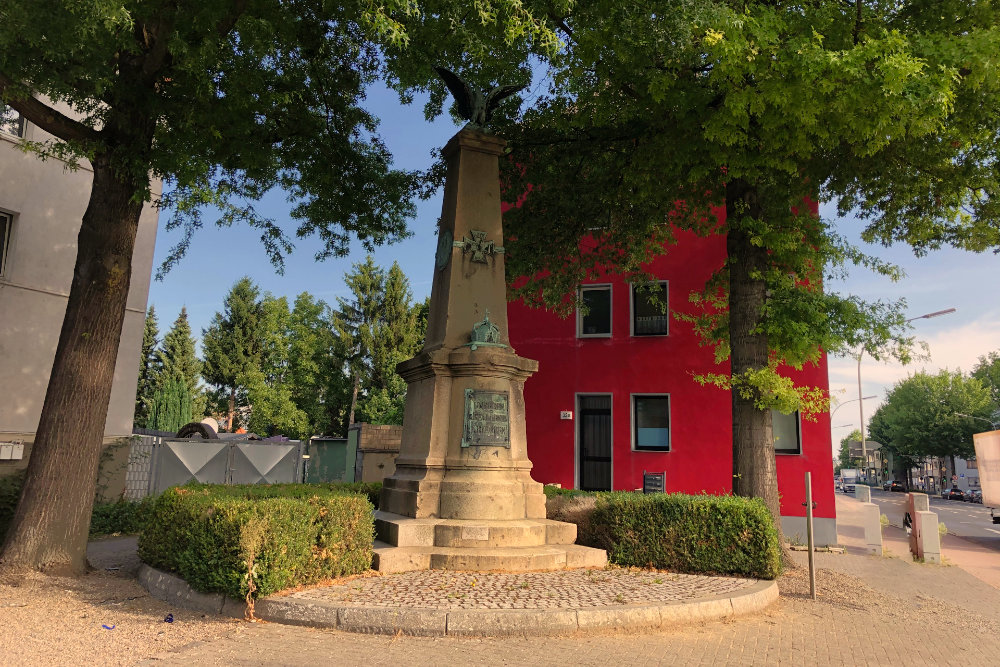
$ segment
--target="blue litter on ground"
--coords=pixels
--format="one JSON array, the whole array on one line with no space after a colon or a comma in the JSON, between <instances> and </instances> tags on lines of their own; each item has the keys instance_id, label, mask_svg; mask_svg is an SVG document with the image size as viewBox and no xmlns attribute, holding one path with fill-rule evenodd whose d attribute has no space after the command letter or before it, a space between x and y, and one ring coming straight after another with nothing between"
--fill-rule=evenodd
<instances>
[{"instance_id":1,"label":"blue litter on ground","mask_svg":"<svg viewBox=\"0 0 1000 667\"><path fill-rule=\"evenodd\" d=\"M173 615L172 613L168 613L165 618L163 622L172 623L174 620Z\"/></svg>"},{"instance_id":2,"label":"blue litter on ground","mask_svg":"<svg viewBox=\"0 0 1000 667\"><path fill-rule=\"evenodd\" d=\"M105 624L102 624L102 628L103 628L107 630L113 630L116 626L117 625L113 625L109 626Z\"/></svg>"}]
</instances>

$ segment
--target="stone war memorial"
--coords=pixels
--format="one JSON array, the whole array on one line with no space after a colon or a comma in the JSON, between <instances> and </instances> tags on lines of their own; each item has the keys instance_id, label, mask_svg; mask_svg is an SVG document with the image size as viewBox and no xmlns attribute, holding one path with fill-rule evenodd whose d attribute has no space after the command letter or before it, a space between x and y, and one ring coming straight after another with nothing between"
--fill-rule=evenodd
<instances>
[{"instance_id":1,"label":"stone war memorial","mask_svg":"<svg viewBox=\"0 0 1000 667\"><path fill-rule=\"evenodd\" d=\"M498 157L504 153L505 141L484 131L490 105L519 89L499 87L484 98L447 71L439 70L458 102L459 109L471 122L451 139L443 149L447 173L435 263L428 328L424 348L414 357L396 368L408 384L401 445L394 474L385 479L377 514L374 568L387 573L427 569L520 571L605 566L605 551L576 545L576 525L547 519L542 485L531 478L525 431L524 383L538 368L537 362L518 356L509 344Z\"/></svg>"}]
</instances>

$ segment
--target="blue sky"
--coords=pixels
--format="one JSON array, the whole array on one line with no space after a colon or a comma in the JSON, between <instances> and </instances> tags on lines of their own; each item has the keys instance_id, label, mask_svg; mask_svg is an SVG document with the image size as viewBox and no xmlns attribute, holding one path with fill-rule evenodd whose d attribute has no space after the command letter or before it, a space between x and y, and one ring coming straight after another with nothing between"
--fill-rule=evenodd
<instances>
[{"instance_id":1,"label":"blue sky","mask_svg":"<svg viewBox=\"0 0 1000 667\"><path fill-rule=\"evenodd\" d=\"M857 269L847 280L828 284L828 288L868 299L907 299L910 317L953 307L958 312L934 319L914 321L914 333L930 347L930 358L904 367L894 363L878 363L866 358L862 364L863 396L874 394L879 398L865 401L866 418L875 409L893 383L922 368L933 372L941 368L970 370L979 356L1000 348L1000 299L996 297L1000 279L1000 258L992 254L978 255L947 249L916 259L907 246L871 250L903 267L907 276L897 284ZM311 240L296 240L296 250L287 260L284 276L276 274L252 229L207 227L199 232L185 258L162 280L152 283L149 300L156 308L162 331L168 328L182 306L186 306L196 337L206 327L233 283L244 275L250 275L262 289L291 300L304 290L332 304L338 296L348 296L343 277L353 262L364 261L364 250L357 246L348 258L316 262L312 257L319 244ZM402 169L423 169L430 165L430 150L443 145L459 128L447 115L430 122L424 120L421 99L409 106L400 105L394 93L377 88L369 94L366 106L382 119L380 133ZM412 236L402 242L377 249L374 260L385 267L397 260L410 281L416 300L430 294L435 244L435 224L441 208L441 192L418 205L417 217L411 222ZM835 404L857 398L857 360L830 358L830 387ZM836 412L831 432L835 443L860 423L856 401ZM159 265L179 236L163 232L165 217L161 218L154 264ZM288 208L278 194L265 203L263 209L281 220ZM862 225L847 217L836 222L842 233L856 240ZM825 217L836 217L832 206L821 209ZM293 235L294 223L286 228Z\"/></svg>"}]
</instances>

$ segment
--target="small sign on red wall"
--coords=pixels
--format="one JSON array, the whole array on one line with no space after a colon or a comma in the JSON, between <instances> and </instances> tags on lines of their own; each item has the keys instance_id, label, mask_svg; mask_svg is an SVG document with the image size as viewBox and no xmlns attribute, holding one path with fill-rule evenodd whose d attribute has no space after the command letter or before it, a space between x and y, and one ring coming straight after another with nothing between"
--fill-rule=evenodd
<instances>
[{"instance_id":1,"label":"small sign on red wall","mask_svg":"<svg viewBox=\"0 0 1000 667\"><path fill-rule=\"evenodd\" d=\"M560 411L560 419L563 420L572 420L573 418L573 412L571 411L563 410L565 411Z\"/></svg>"}]
</instances>

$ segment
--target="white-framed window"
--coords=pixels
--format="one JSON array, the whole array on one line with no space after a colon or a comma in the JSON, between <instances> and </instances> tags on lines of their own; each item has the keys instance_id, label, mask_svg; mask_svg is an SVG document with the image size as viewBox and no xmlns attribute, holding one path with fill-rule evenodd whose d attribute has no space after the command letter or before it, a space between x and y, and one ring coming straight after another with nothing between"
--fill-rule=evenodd
<instances>
[{"instance_id":1,"label":"white-framed window","mask_svg":"<svg viewBox=\"0 0 1000 667\"><path fill-rule=\"evenodd\" d=\"M658 451L665 452L671 450L670 429L670 394L632 394L632 448L636 451Z\"/></svg>"},{"instance_id":2,"label":"white-framed window","mask_svg":"<svg viewBox=\"0 0 1000 667\"><path fill-rule=\"evenodd\" d=\"M645 286L632 286L631 321L632 336L646 336L669 335L668 281L658 281Z\"/></svg>"},{"instance_id":3,"label":"white-framed window","mask_svg":"<svg viewBox=\"0 0 1000 667\"><path fill-rule=\"evenodd\" d=\"M772 409L772 429L776 454L802 454L801 421L799 412L795 411L789 414L784 414L777 410Z\"/></svg>"},{"instance_id":4,"label":"white-framed window","mask_svg":"<svg viewBox=\"0 0 1000 667\"><path fill-rule=\"evenodd\" d=\"M577 312L577 331L578 337L610 337L612 329L612 291L610 283L601 285L585 285L580 288L580 294L582 306Z\"/></svg>"},{"instance_id":5,"label":"white-framed window","mask_svg":"<svg viewBox=\"0 0 1000 667\"><path fill-rule=\"evenodd\" d=\"M13 224L13 215L0 210L0 277L5 277L7 274L7 263Z\"/></svg>"},{"instance_id":6,"label":"white-framed window","mask_svg":"<svg viewBox=\"0 0 1000 667\"><path fill-rule=\"evenodd\" d=\"M23 137L24 133L24 118L20 113L8 106L0 104L0 133L3 133L19 137Z\"/></svg>"}]
</instances>

